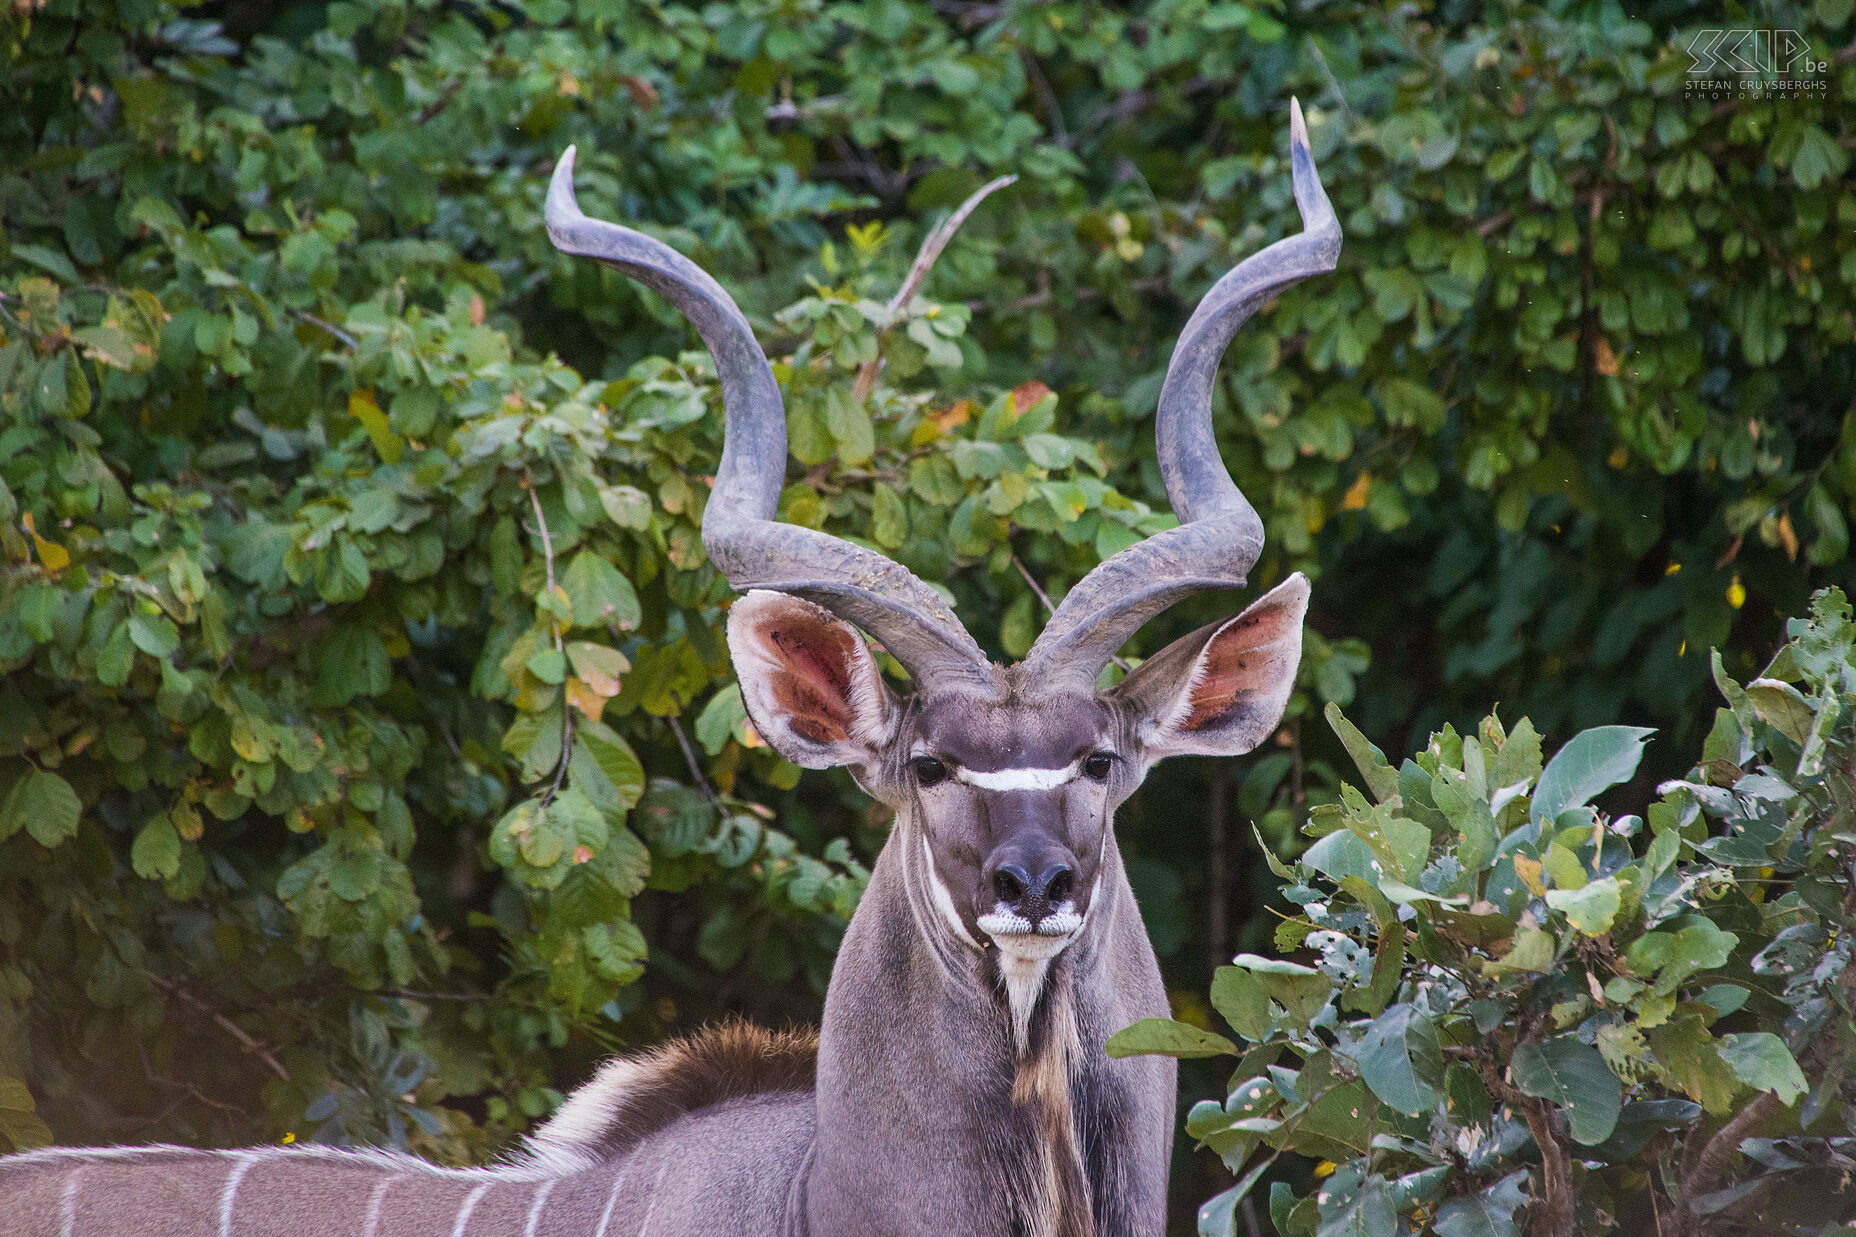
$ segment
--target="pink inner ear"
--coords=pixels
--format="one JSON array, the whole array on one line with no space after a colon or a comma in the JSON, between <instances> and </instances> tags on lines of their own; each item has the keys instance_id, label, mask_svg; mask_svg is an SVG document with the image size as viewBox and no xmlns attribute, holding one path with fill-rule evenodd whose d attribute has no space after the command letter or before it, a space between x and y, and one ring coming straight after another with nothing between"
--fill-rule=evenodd
<instances>
[{"instance_id":1,"label":"pink inner ear","mask_svg":"<svg viewBox=\"0 0 1856 1237\"><path fill-rule=\"evenodd\" d=\"M848 738L852 720L851 683L848 667L855 653L850 643L852 637L842 629L792 618L768 630L765 636L776 652L784 670L770 685L777 704L786 714L789 727L799 737L818 744L840 742Z\"/></svg>"},{"instance_id":2,"label":"pink inner ear","mask_svg":"<svg viewBox=\"0 0 1856 1237\"><path fill-rule=\"evenodd\" d=\"M1271 686L1282 669L1277 665L1290 650L1284 646L1285 638L1295 634L1288 624L1299 623L1300 614L1274 607L1242 615L1215 635L1200 654L1200 661L1189 691L1189 712L1178 728L1190 732L1217 726L1229 720L1253 691Z\"/></svg>"}]
</instances>

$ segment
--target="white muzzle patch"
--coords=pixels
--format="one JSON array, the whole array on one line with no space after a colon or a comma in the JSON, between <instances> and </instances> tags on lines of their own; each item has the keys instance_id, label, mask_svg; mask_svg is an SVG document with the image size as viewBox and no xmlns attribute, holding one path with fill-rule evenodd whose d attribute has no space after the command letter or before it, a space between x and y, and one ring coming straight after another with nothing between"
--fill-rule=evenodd
<instances>
[{"instance_id":1,"label":"white muzzle patch","mask_svg":"<svg viewBox=\"0 0 1856 1237\"><path fill-rule=\"evenodd\" d=\"M1015 1044L1021 1054L1028 1050L1029 1027L1049 962L1080 934L1085 918L1075 910L1074 901L1066 900L1052 913L1035 925L999 902L992 911L977 918L977 924L993 941L999 952L1000 972L1006 986Z\"/></svg>"}]
</instances>

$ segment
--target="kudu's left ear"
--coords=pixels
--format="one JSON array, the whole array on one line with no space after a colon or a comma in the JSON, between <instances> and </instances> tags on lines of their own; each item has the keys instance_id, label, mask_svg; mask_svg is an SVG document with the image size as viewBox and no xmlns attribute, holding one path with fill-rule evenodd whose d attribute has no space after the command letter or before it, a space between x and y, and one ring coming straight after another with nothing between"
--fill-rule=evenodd
<instances>
[{"instance_id":1,"label":"kudu's left ear","mask_svg":"<svg viewBox=\"0 0 1856 1237\"><path fill-rule=\"evenodd\" d=\"M874 762L894 734L898 710L859 631L814 603L782 593L755 589L731 606L727 628L728 643L747 711L758 731L781 756L803 767L859 766Z\"/></svg>"},{"instance_id":2,"label":"kudu's left ear","mask_svg":"<svg viewBox=\"0 0 1856 1237\"><path fill-rule=\"evenodd\" d=\"M1146 761L1182 754L1231 755L1247 752L1263 741L1279 722L1290 695L1300 658L1302 628L1309 595L1309 582L1297 572L1234 618L1207 626L1179 639L1136 669L1116 689L1114 695L1135 714Z\"/></svg>"}]
</instances>

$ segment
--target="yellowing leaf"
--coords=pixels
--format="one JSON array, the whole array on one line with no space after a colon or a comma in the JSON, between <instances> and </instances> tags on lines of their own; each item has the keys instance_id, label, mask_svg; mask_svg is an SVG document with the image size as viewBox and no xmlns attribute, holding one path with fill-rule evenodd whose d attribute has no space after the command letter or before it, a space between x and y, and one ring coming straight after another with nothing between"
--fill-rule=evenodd
<instances>
[{"instance_id":1,"label":"yellowing leaf","mask_svg":"<svg viewBox=\"0 0 1856 1237\"><path fill-rule=\"evenodd\" d=\"M1543 863L1522 854L1514 854L1513 861L1516 873L1532 894L1537 897L1544 896L1546 890L1540 878L1543 868Z\"/></svg>"},{"instance_id":2,"label":"yellowing leaf","mask_svg":"<svg viewBox=\"0 0 1856 1237\"><path fill-rule=\"evenodd\" d=\"M390 465L398 463L404 449L404 440L391 430L387 415L381 410L371 389L364 388L351 393L348 403L348 412L365 427L383 462Z\"/></svg>"},{"instance_id":3,"label":"yellowing leaf","mask_svg":"<svg viewBox=\"0 0 1856 1237\"><path fill-rule=\"evenodd\" d=\"M1344 494L1341 505L1341 510L1363 510L1367 504L1372 479L1370 473L1362 472L1355 480Z\"/></svg>"},{"instance_id":4,"label":"yellowing leaf","mask_svg":"<svg viewBox=\"0 0 1856 1237\"><path fill-rule=\"evenodd\" d=\"M36 550L41 562L48 571L60 572L69 567L71 560L69 552L62 546L41 536L36 530L34 518L31 512L25 512L21 518L23 525L31 536Z\"/></svg>"},{"instance_id":5,"label":"yellowing leaf","mask_svg":"<svg viewBox=\"0 0 1856 1237\"><path fill-rule=\"evenodd\" d=\"M587 689L600 696L609 697L619 694L622 675L630 669L630 662L617 650L589 641L578 641L567 644L565 651L575 674Z\"/></svg>"},{"instance_id":6,"label":"yellowing leaf","mask_svg":"<svg viewBox=\"0 0 1856 1237\"><path fill-rule=\"evenodd\" d=\"M600 721L605 706L612 696L604 694L579 678L570 677L566 680L565 689L568 702L591 720Z\"/></svg>"}]
</instances>

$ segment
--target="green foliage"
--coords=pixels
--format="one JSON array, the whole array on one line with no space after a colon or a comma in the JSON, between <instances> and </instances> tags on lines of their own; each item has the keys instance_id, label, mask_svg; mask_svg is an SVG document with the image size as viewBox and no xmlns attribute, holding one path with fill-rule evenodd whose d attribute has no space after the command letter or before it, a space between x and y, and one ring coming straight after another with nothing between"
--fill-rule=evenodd
<instances>
[{"instance_id":1,"label":"green foliage","mask_svg":"<svg viewBox=\"0 0 1856 1237\"><path fill-rule=\"evenodd\" d=\"M1856 909L1856 623L1842 591L1824 590L1764 674L1745 687L1721 676L1728 702L1693 773L1663 785L1644 818L1603 813L1591 803L1634 775L1649 731L1605 726L1574 735L1542 767L1540 742L1525 719L1509 730L1493 715L1469 736L1446 727L1393 777L1336 710L1329 713L1374 793L1315 810L1307 829L1322 838L1285 871L1285 896L1301 910L1276 930L1279 947L1306 951L1316 965L1244 955L1219 973L1210 998L1239 1039L1153 1018L1117 1034L1110 1047L1187 1057L1218 1053L1241 1057L1224 1099L1195 1104L1186 1128L1243 1180L1202 1212L1201 1232L1230 1234L1236 1202L1284 1151L1330 1161L1331 1176L1303 1198L1278 1181L1269 1208L1283 1234L1517 1234L1517 1209L1532 1199L1531 1233L1589 1232L1609 1218L1690 1215L1689 1232L1835 1231L1856 1209L1844 1183L1856 1112L1847 1084L1856 1051L1848 1032L1856 987L1851 945ZM1344 1096L1354 1120L1334 1122L1335 1096ZM1394 839L1422 837L1413 855Z\"/></svg>"},{"instance_id":2,"label":"green foliage","mask_svg":"<svg viewBox=\"0 0 1856 1237\"><path fill-rule=\"evenodd\" d=\"M1247 771L1236 807L1285 851L1311 804L1341 803L1336 746L1301 723L1333 702L1383 744L1511 701L1546 730L1654 721L1687 743L1715 646L1742 679L1811 586L1845 566L1856 476L1848 116L1847 5L1778 6L1761 21L1808 32L1824 90L1721 106L1684 88L1691 34L1732 21L1684 7L1629 21L1616 6L1203 3L997 6L886 0L688 6L608 0L188 4L43 0L0 15L0 330L0 1134L22 1146L48 1134L7 1081L26 1078L60 1138L404 1138L446 1160L477 1158L548 1109L595 1055L724 1008L806 1017L884 824L843 778L798 781L746 725L719 638L726 599L696 536L719 441L714 376L679 317L615 272L555 255L538 225L547 169L575 141L587 211L635 222L696 258L742 300L785 384L794 454L781 517L865 540L947 588L990 651L1022 653L1043 609L1103 556L1168 523L1148 421L1173 337L1205 286L1294 221L1284 163L1286 98L1298 93L1348 238L1339 273L1283 295L1232 347L1216 397L1220 448L1269 526L1259 583L1310 570L1319 606L1289 724ZM1163 769L1120 822L1146 919L1173 962L1208 881L1196 810L1204 769ZM1493 862L1508 816L1454 784L1425 804L1398 772L1404 810L1316 843L1334 870L1359 879L1392 862L1418 888L1427 831L1460 820L1474 865ZM1020 176L969 221L908 304L889 307L925 225L994 174ZM1247 1013L1314 1000L1308 978L1265 972L1218 988ZM1784 687L1752 684L1743 709L1815 742ZM1631 911L1599 882L1550 912L1595 927ZM1131 656L1231 608L1209 596L1156 624ZM1496 963L1523 977L1548 941L1529 936ZM228 1031L238 1025L254 1051L187 1053ZM1386 954L1372 999L1389 1004L1400 960ZM1354 1215L1379 1218L1393 1197L1371 1186ZM1263 949L1267 928L1252 921L1229 946Z\"/></svg>"}]
</instances>

